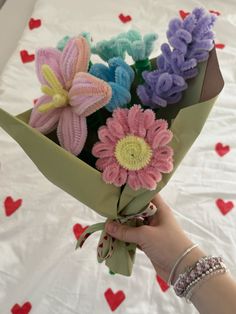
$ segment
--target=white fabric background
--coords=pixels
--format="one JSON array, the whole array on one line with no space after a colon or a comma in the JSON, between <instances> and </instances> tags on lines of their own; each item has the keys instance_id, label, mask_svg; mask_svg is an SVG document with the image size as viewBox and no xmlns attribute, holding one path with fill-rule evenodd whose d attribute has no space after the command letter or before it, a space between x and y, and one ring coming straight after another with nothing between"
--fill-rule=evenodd
<instances>
[{"instance_id":1,"label":"white fabric background","mask_svg":"<svg viewBox=\"0 0 236 314\"><path fill-rule=\"evenodd\" d=\"M179 10L191 11L195 6L204 6L208 9L221 12L216 27L216 42L225 44L225 49L217 49L221 69L226 84L202 132L167 187L162 191L162 195L174 210L176 216L193 241L197 242L210 254L222 254L232 273L236 276L236 211L234 207L227 215L223 215L214 202L219 198L236 203L236 67L236 43L234 38L236 29L236 5L234 1L187 1L123 0L78 1L74 0L38 0L32 17L42 19L42 27L31 31L26 28L15 52L10 59L0 79L0 106L15 115L32 107L34 99L40 95L40 87L34 72L34 63L22 64L19 54L19 50L26 49L31 53L38 47L55 45L65 35L75 35L83 31L91 32L95 41L108 38L132 27L139 29L144 34L154 30L160 35L153 57L159 53L160 44L166 41L165 34L169 20L178 15ZM157 282L153 268L143 253L138 252L132 277L112 276L104 265L96 264L96 248L99 234L92 236L81 251L74 251L76 241L73 231L74 224L79 223L84 226L103 220L100 216L49 182L40 172L19 146L1 129L0 134L0 201L2 205L0 212L0 314L11 314L11 308L17 303L21 305L28 301L33 305L30 314L73 314L106 314L111 312L103 294L109 287L115 292L123 290L127 299L116 309L116 313L134 314L169 313L197 313L195 309L176 297L171 289L163 292ZM23 202L21 207L9 217L5 216L4 201L7 196L11 196L14 200L21 198ZM219 142L230 146L230 152L223 157L217 155L213 147ZM132 15L132 21L124 25L117 17L121 13ZM92 58L97 61L97 57Z\"/></svg>"}]
</instances>

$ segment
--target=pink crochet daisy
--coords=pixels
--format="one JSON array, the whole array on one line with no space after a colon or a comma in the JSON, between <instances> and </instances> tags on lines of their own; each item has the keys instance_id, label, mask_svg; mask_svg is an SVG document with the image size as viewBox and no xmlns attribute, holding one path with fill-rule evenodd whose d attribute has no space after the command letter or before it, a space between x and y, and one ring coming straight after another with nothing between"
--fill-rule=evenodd
<instances>
[{"instance_id":1,"label":"pink crochet daisy","mask_svg":"<svg viewBox=\"0 0 236 314\"><path fill-rule=\"evenodd\" d=\"M86 117L107 104L110 100L112 95L111 87L104 81L88 73L87 73L90 56L90 47L87 41L84 37L71 38L62 52L53 48L39 49L36 54L36 69L38 78L42 85L42 91L44 95L40 97L32 111L29 123L32 127L45 134L47 134L57 128L57 134L60 145L77 156L83 148L87 137L87 128Z\"/></svg>"},{"instance_id":2,"label":"pink crochet daisy","mask_svg":"<svg viewBox=\"0 0 236 314\"><path fill-rule=\"evenodd\" d=\"M156 189L157 184L162 178L162 173L168 173L172 171L173 167L173 151L171 147L167 145L172 140L172 132L168 129L168 125L166 121L161 119L155 120L155 114L151 109L143 110L140 105L135 105L129 109L123 109L119 108L114 111L112 117L107 119L106 126L99 127L98 134L100 142L96 143L92 150L93 155L98 158L96 163L96 167L103 172L102 175L103 180L107 183L113 184L119 187L127 183L132 189L137 190L141 188L152 190Z\"/></svg>"}]
</instances>

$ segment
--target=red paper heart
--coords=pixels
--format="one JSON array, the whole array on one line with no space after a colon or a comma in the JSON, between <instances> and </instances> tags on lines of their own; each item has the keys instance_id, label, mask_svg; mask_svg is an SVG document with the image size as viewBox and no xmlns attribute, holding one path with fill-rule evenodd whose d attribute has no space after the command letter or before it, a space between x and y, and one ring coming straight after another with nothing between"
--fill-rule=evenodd
<instances>
[{"instance_id":1,"label":"red paper heart","mask_svg":"<svg viewBox=\"0 0 236 314\"><path fill-rule=\"evenodd\" d=\"M234 208L234 203L231 201L226 202L222 199L217 199L216 202L216 204L219 209L223 215L225 215Z\"/></svg>"},{"instance_id":2,"label":"red paper heart","mask_svg":"<svg viewBox=\"0 0 236 314\"><path fill-rule=\"evenodd\" d=\"M209 12L217 15L218 17L221 13L219 11L211 10L209 10Z\"/></svg>"},{"instance_id":3,"label":"red paper heart","mask_svg":"<svg viewBox=\"0 0 236 314\"><path fill-rule=\"evenodd\" d=\"M10 196L6 197L6 198L4 202L5 212L6 216L9 216L13 214L22 204L22 199L17 199L19 200L14 201L11 196Z\"/></svg>"},{"instance_id":4,"label":"red paper heart","mask_svg":"<svg viewBox=\"0 0 236 314\"><path fill-rule=\"evenodd\" d=\"M78 240L80 236L88 227L89 226L83 227L79 224L78 223L73 226L73 231L76 238Z\"/></svg>"},{"instance_id":5,"label":"red paper heart","mask_svg":"<svg viewBox=\"0 0 236 314\"><path fill-rule=\"evenodd\" d=\"M169 288L168 284L160 277L159 277L157 274L156 279L160 287L163 292L167 291Z\"/></svg>"},{"instance_id":6,"label":"red paper heart","mask_svg":"<svg viewBox=\"0 0 236 314\"><path fill-rule=\"evenodd\" d=\"M22 307L17 304L14 305L11 310L12 314L28 314L30 311L32 307L31 303L29 302L27 302L23 304Z\"/></svg>"},{"instance_id":7,"label":"red paper heart","mask_svg":"<svg viewBox=\"0 0 236 314\"><path fill-rule=\"evenodd\" d=\"M34 61L35 57L35 55L33 54L29 54L27 50L21 50L20 53L22 62L24 63L28 63Z\"/></svg>"},{"instance_id":8,"label":"red paper heart","mask_svg":"<svg viewBox=\"0 0 236 314\"><path fill-rule=\"evenodd\" d=\"M184 19L186 19L184 18L190 14L191 13L187 12L183 11L185 10L181 10L180 9L179 14L183 20Z\"/></svg>"},{"instance_id":9,"label":"red paper heart","mask_svg":"<svg viewBox=\"0 0 236 314\"><path fill-rule=\"evenodd\" d=\"M123 291L120 290L115 293L114 294L111 288L108 288L105 292L104 294L108 304L111 310L111 311L115 311L125 299L126 297Z\"/></svg>"},{"instance_id":10,"label":"red paper heart","mask_svg":"<svg viewBox=\"0 0 236 314\"><path fill-rule=\"evenodd\" d=\"M216 45L215 43L215 48L222 49L226 48L225 47L225 45L221 43L217 43Z\"/></svg>"},{"instance_id":11,"label":"red paper heart","mask_svg":"<svg viewBox=\"0 0 236 314\"><path fill-rule=\"evenodd\" d=\"M230 151L230 146L228 145L224 145L221 143L217 143L215 146L215 150L218 155L222 157Z\"/></svg>"},{"instance_id":12,"label":"red paper heart","mask_svg":"<svg viewBox=\"0 0 236 314\"><path fill-rule=\"evenodd\" d=\"M130 15L124 15L122 12L119 16L119 19L124 23L130 22L132 19Z\"/></svg>"},{"instance_id":13,"label":"red paper heart","mask_svg":"<svg viewBox=\"0 0 236 314\"><path fill-rule=\"evenodd\" d=\"M41 21L42 20L38 19L31 18L29 21L29 22L28 26L29 24L29 29L32 30L36 28L39 28L41 25Z\"/></svg>"}]
</instances>

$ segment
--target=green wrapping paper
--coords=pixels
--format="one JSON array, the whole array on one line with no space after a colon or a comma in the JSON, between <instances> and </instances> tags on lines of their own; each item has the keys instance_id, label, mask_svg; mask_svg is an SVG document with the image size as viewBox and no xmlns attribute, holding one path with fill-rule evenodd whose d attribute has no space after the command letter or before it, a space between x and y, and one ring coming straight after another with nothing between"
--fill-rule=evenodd
<instances>
[{"instance_id":1,"label":"green wrapping paper","mask_svg":"<svg viewBox=\"0 0 236 314\"><path fill-rule=\"evenodd\" d=\"M31 109L17 116L13 116L0 108L0 125L23 149L47 179L95 211L102 216L111 219L115 219L134 215L145 209L154 195L160 191L165 186L200 133L209 114L224 84L220 71L215 50L213 48L207 61L199 64L198 67L199 73L197 77L188 81L188 87L179 103L157 111L157 118L165 118L169 122L170 128L174 135L170 145L174 151L174 169L171 174L164 174L162 181L158 183L156 190L152 191L141 189L135 192L127 186L120 188L107 184L102 180L101 173L77 157L68 152L58 145L53 139L53 135L45 136L29 126L28 123L31 111ZM128 276L132 274L132 269L135 257L135 246L116 240L115 242L113 254L105 259L106 264L113 273L117 273ZM104 237L104 221L93 226L93 231L102 230L101 238ZM133 219L123 222L133 226L135 225L135 220ZM78 253L84 254L86 247Z\"/></svg>"}]
</instances>

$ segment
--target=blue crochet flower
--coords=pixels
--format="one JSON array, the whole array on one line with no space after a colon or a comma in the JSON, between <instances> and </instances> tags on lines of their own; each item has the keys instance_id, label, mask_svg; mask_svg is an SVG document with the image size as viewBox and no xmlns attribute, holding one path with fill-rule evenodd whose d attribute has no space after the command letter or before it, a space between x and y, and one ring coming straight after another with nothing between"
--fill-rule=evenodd
<instances>
[{"instance_id":1,"label":"blue crochet flower","mask_svg":"<svg viewBox=\"0 0 236 314\"><path fill-rule=\"evenodd\" d=\"M119 57L109 59L108 66L99 63L91 66L89 73L107 82L111 86L112 90L112 97L110 101L106 106L106 109L111 112L118 107L124 107L130 102L131 98L130 89L132 83L134 79L134 71L129 65L125 63L123 59Z\"/></svg>"},{"instance_id":2,"label":"blue crochet flower","mask_svg":"<svg viewBox=\"0 0 236 314\"><path fill-rule=\"evenodd\" d=\"M168 104L176 103L181 99L183 90L187 89L187 84L185 80L195 77L198 73L197 64L208 59L209 52L214 46L214 34L211 29L213 26L216 19L215 14L210 14L201 8L197 8L183 20L176 18L170 21L167 36L169 44L165 43L161 45L162 54L156 60L157 66L157 70L149 73L143 72L144 84L138 86L137 93L139 97L144 104L153 108L164 107Z\"/></svg>"}]
</instances>

